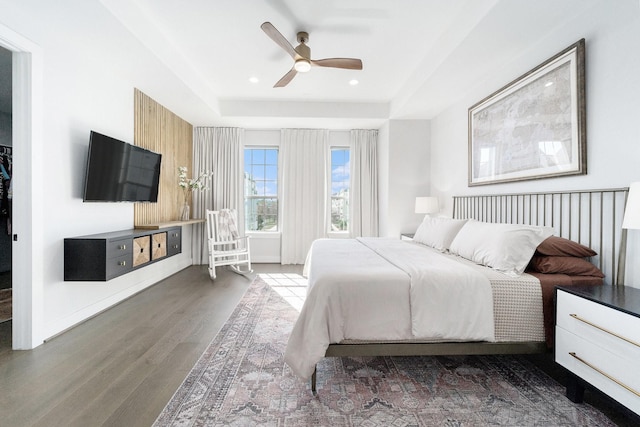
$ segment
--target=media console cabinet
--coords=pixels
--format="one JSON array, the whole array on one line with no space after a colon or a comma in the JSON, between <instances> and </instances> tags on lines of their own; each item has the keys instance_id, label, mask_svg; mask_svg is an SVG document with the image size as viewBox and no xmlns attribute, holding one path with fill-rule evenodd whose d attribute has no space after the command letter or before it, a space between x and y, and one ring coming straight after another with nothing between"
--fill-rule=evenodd
<instances>
[{"instance_id":1,"label":"media console cabinet","mask_svg":"<svg viewBox=\"0 0 640 427\"><path fill-rule=\"evenodd\" d=\"M151 229L133 229L68 238L64 238L64 281L106 281L182 252L182 226L176 226L163 228Z\"/></svg>"}]
</instances>

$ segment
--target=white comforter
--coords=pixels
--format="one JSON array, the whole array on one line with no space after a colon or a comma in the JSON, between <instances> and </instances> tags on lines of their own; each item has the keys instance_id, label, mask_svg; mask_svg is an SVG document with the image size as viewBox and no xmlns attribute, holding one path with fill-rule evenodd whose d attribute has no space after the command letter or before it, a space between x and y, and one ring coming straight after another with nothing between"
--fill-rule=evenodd
<instances>
[{"instance_id":1,"label":"white comforter","mask_svg":"<svg viewBox=\"0 0 640 427\"><path fill-rule=\"evenodd\" d=\"M303 378L310 377L317 362L323 358L329 344L350 340L399 340L416 339L434 341L494 341L494 324L492 291L489 280L476 270L423 246L395 239L360 238L343 240L333 239L320 239L313 243L306 268L309 281L307 298L289 339L285 354L285 361L297 375Z\"/></svg>"}]
</instances>

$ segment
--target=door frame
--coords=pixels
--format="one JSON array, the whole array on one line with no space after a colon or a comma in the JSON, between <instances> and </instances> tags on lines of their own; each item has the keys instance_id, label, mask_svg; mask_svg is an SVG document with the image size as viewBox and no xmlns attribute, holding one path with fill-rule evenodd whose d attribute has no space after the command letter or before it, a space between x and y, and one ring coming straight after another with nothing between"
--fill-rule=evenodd
<instances>
[{"instance_id":1,"label":"door frame","mask_svg":"<svg viewBox=\"0 0 640 427\"><path fill-rule=\"evenodd\" d=\"M43 343L43 261L43 193L42 184L43 146L43 54L39 46L21 35L0 24L0 45L12 52L12 112L13 180L12 219L12 280L13 296L12 349L17 350L34 348Z\"/></svg>"}]
</instances>

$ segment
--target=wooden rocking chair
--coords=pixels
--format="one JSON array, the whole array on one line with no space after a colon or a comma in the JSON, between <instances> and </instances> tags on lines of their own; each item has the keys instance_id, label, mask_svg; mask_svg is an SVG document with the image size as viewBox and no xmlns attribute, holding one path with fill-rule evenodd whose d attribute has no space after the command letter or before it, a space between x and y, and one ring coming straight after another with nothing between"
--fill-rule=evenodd
<instances>
[{"instance_id":1,"label":"wooden rocking chair","mask_svg":"<svg viewBox=\"0 0 640 427\"><path fill-rule=\"evenodd\" d=\"M252 273L250 254L249 236L241 237L238 232L236 211L233 209L222 209L218 211L206 210L206 218L208 237L209 261L209 271L211 279L216 279L216 267L221 266L229 266L234 272L244 275ZM244 265L244 269L240 267Z\"/></svg>"}]
</instances>

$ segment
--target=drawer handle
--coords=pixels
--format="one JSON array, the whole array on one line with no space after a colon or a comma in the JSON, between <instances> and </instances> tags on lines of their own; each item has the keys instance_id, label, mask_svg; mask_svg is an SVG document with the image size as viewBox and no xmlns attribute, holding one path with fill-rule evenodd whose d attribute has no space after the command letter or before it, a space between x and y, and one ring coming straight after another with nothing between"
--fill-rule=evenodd
<instances>
[{"instance_id":1,"label":"drawer handle","mask_svg":"<svg viewBox=\"0 0 640 427\"><path fill-rule=\"evenodd\" d=\"M624 337L618 334L607 329L597 325L573 313L568 315L577 320L587 324L598 329L615 337L625 341L635 346L640 347L640 343L638 343L630 339Z\"/></svg>"},{"instance_id":2,"label":"drawer handle","mask_svg":"<svg viewBox=\"0 0 640 427\"><path fill-rule=\"evenodd\" d=\"M620 381L591 364L580 357L574 352L569 352L569 355L573 357L587 366L592 369L629 391L639 397L640 397L640 392L637 391Z\"/></svg>"},{"instance_id":3,"label":"drawer handle","mask_svg":"<svg viewBox=\"0 0 640 427\"><path fill-rule=\"evenodd\" d=\"M119 245L118 248L120 250L126 250L126 245Z\"/></svg>"},{"instance_id":4,"label":"drawer handle","mask_svg":"<svg viewBox=\"0 0 640 427\"><path fill-rule=\"evenodd\" d=\"M118 264L120 266L126 266L126 261L119 261Z\"/></svg>"}]
</instances>

